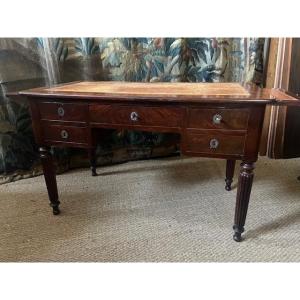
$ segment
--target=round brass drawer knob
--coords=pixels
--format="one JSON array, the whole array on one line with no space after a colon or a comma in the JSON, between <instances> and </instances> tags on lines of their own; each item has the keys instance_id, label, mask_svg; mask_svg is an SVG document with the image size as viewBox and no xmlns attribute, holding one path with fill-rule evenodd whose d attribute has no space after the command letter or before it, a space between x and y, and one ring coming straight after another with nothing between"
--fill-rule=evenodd
<instances>
[{"instance_id":1,"label":"round brass drawer knob","mask_svg":"<svg viewBox=\"0 0 300 300\"><path fill-rule=\"evenodd\" d=\"M65 112L63 107L59 107L57 111L59 116L62 117L64 116Z\"/></svg>"},{"instance_id":2,"label":"round brass drawer knob","mask_svg":"<svg viewBox=\"0 0 300 300\"><path fill-rule=\"evenodd\" d=\"M67 139L69 136L68 132L65 130L61 130L61 134L60 132L62 138L65 139Z\"/></svg>"},{"instance_id":3,"label":"round brass drawer knob","mask_svg":"<svg viewBox=\"0 0 300 300\"><path fill-rule=\"evenodd\" d=\"M213 123L216 124L220 124L222 120L222 116L219 114L215 114L213 117Z\"/></svg>"},{"instance_id":4,"label":"round brass drawer knob","mask_svg":"<svg viewBox=\"0 0 300 300\"><path fill-rule=\"evenodd\" d=\"M219 141L216 139L211 139L209 145L210 145L210 149L216 149L219 145Z\"/></svg>"},{"instance_id":5,"label":"round brass drawer knob","mask_svg":"<svg viewBox=\"0 0 300 300\"><path fill-rule=\"evenodd\" d=\"M131 120L134 121L138 121L138 117L139 117L137 112L131 112L130 117Z\"/></svg>"}]
</instances>

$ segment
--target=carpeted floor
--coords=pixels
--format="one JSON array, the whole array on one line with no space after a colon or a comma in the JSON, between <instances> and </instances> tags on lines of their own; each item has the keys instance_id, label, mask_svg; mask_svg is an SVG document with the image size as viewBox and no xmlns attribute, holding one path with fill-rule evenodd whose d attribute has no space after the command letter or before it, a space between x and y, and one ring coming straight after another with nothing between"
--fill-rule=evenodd
<instances>
[{"instance_id":1,"label":"carpeted floor","mask_svg":"<svg viewBox=\"0 0 300 300\"><path fill-rule=\"evenodd\" d=\"M49 207L43 176L11 183L0 186L0 261L44 261L153 262L230 262L234 261L263 262L300 262L300 182L296 179L300 174L300 159L286 160L271 160L261 157L257 165L246 225L245 241L237 243L232 240L232 228L235 200L238 164L232 191L226 192L224 188L225 161L209 159L175 157L162 159L132 162L99 169L102 176L92 177L88 169L76 170L57 176L62 212L60 216L53 216Z\"/></svg>"}]
</instances>

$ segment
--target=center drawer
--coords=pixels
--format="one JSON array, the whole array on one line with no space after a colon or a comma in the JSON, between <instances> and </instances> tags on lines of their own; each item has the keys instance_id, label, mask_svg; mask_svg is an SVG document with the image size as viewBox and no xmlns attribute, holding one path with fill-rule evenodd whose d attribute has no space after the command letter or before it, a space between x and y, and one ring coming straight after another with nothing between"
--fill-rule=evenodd
<instances>
[{"instance_id":1,"label":"center drawer","mask_svg":"<svg viewBox=\"0 0 300 300\"><path fill-rule=\"evenodd\" d=\"M94 123L106 124L125 125L135 125L152 126L175 127L179 127L181 126L184 114L184 110L179 107L160 107L146 106L116 105L90 105L89 112L90 110L90 121Z\"/></svg>"}]
</instances>

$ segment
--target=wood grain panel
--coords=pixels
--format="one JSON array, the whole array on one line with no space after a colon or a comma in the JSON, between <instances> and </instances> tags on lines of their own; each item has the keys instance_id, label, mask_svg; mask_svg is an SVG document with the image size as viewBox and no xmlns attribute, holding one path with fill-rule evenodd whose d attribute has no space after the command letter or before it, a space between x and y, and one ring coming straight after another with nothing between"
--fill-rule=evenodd
<instances>
[{"instance_id":1,"label":"wood grain panel","mask_svg":"<svg viewBox=\"0 0 300 300\"><path fill-rule=\"evenodd\" d=\"M184 115L184 109L177 107L162 107L140 106L120 105L90 105L89 109L90 119L91 123L112 124L146 126L178 127L180 127L182 123ZM136 120L132 119L132 115L136 116Z\"/></svg>"},{"instance_id":2,"label":"wood grain panel","mask_svg":"<svg viewBox=\"0 0 300 300\"><path fill-rule=\"evenodd\" d=\"M40 102L38 103L41 119L48 120L70 121L87 122L88 120L88 105L83 104L79 104L59 102Z\"/></svg>"},{"instance_id":3,"label":"wood grain panel","mask_svg":"<svg viewBox=\"0 0 300 300\"><path fill-rule=\"evenodd\" d=\"M194 108L189 109L187 128L196 128L217 129L240 130L246 129L247 127L249 115L249 109L245 108L232 109L216 108L208 109ZM214 119L220 117L220 122L218 123L215 122Z\"/></svg>"},{"instance_id":4,"label":"wood grain panel","mask_svg":"<svg viewBox=\"0 0 300 300\"><path fill-rule=\"evenodd\" d=\"M42 127L43 133L43 137L46 142L56 142L63 143L67 145L72 143L81 144L88 144L88 128L86 127L67 126L63 125L52 124L48 122L43 122ZM67 137L63 137L63 130L66 136Z\"/></svg>"},{"instance_id":5,"label":"wood grain panel","mask_svg":"<svg viewBox=\"0 0 300 300\"><path fill-rule=\"evenodd\" d=\"M242 155L244 151L245 136L225 135L218 133L211 134L209 133L205 134L203 133L199 134L187 132L186 137L186 152L199 153L203 154L203 155L207 154L214 155L212 154L225 155ZM212 140L217 140L218 144L217 148L211 148L211 144L210 144Z\"/></svg>"}]
</instances>

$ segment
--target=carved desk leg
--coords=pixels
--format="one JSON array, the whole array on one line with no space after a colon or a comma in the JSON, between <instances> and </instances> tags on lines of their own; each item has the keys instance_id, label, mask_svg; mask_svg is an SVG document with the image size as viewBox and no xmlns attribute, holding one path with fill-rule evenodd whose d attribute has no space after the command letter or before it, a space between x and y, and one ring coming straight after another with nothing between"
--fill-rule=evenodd
<instances>
[{"instance_id":1,"label":"carved desk leg","mask_svg":"<svg viewBox=\"0 0 300 300\"><path fill-rule=\"evenodd\" d=\"M242 162L239 177L238 183L238 187L236 201L234 224L233 228L234 232L233 239L238 242L242 241L241 240L241 235L244 231L244 228L247 212L250 196L252 185L254 175L253 173L254 167L254 163L248 163Z\"/></svg>"},{"instance_id":2,"label":"carved desk leg","mask_svg":"<svg viewBox=\"0 0 300 300\"><path fill-rule=\"evenodd\" d=\"M234 172L235 166L235 160L227 160L226 165L226 176L225 183L226 183L225 188L228 192L229 191L231 190L231 186L233 179Z\"/></svg>"},{"instance_id":3,"label":"carved desk leg","mask_svg":"<svg viewBox=\"0 0 300 300\"><path fill-rule=\"evenodd\" d=\"M47 188L49 200L50 200L50 206L52 207L54 215L58 215L60 213L59 206L60 203L58 199L58 193L56 180L56 176L53 163L52 156L49 150L49 148L44 147L40 147L39 149L39 153L41 160L43 168L44 176Z\"/></svg>"},{"instance_id":4,"label":"carved desk leg","mask_svg":"<svg viewBox=\"0 0 300 300\"><path fill-rule=\"evenodd\" d=\"M92 172L92 176L96 176L98 175L96 171L96 149L94 148L92 148L88 150L88 152L90 163L90 167Z\"/></svg>"}]
</instances>

